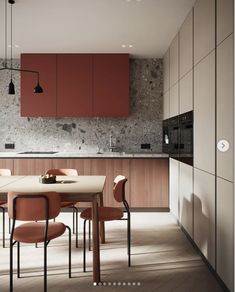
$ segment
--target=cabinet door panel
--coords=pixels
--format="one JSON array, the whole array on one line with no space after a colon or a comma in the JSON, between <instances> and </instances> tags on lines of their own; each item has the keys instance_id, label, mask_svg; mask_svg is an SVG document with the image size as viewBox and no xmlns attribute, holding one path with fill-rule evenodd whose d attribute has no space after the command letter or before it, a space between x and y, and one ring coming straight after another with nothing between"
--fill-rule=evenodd
<instances>
[{"instance_id":1,"label":"cabinet door panel","mask_svg":"<svg viewBox=\"0 0 235 292\"><path fill-rule=\"evenodd\" d=\"M193 14L192 9L189 14L185 20L180 30L179 36L180 48L180 78L192 69L193 63Z\"/></svg>"},{"instance_id":2,"label":"cabinet door panel","mask_svg":"<svg viewBox=\"0 0 235 292\"><path fill-rule=\"evenodd\" d=\"M52 168L68 168L75 169L77 170L79 175L90 175L91 173L91 160L89 159L53 159L52 162Z\"/></svg>"},{"instance_id":3,"label":"cabinet door panel","mask_svg":"<svg viewBox=\"0 0 235 292\"><path fill-rule=\"evenodd\" d=\"M194 64L196 64L204 57L209 53L215 48L215 0L197 0L194 9Z\"/></svg>"},{"instance_id":4,"label":"cabinet door panel","mask_svg":"<svg viewBox=\"0 0 235 292\"><path fill-rule=\"evenodd\" d=\"M125 54L98 54L93 56L93 116L108 117L121 117L128 116L129 112L129 55Z\"/></svg>"},{"instance_id":5,"label":"cabinet door panel","mask_svg":"<svg viewBox=\"0 0 235 292\"><path fill-rule=\"evenodd\" d=\"M215 176L200 170L194 168L194 240L197 245L214 269L215 267Z\"/></svg>"},{"instance_id":6,"label":"cabinet door panel","mask_svg":"<svg viewBox=\"0 0 235 292\"><path fill-rule=\"evenodd\" d=\"M179 69L179 59L178 55L179 43L178 33L173 40L170 47L170 87L176 83L178 81L179 77L178 71Z\"/></svg>"},{"instance_id":7,"label":"cabinet door panel","mask_svg":"<svg viewBox=\"0 0 235 292\"><path fill-rule=\"evenodd\" d=\"M172 159L170 159L169 166L169 176L170 198L170 209L174 216L178 219L179 217L179 161Z\"/></svg>"},{"instance_id":8,"label":"cabinet door panel","mask_svg":"<svg viewBox=\"0 0 235 292\"><path fill-rule=\"evenodd\" d=\"M173 87L170 88L170 99L169 97L170 101L169 108L170 117L171 117L175 116L179 114L179 99L178 84L180 83L176 83Z\"/></svg>"},{"instance_id":9,"label":"cabinet door panel","mask_svg":"<svg viewBox=\"0 0 235 292\"><path fill-rule=\"evenodd\" d=\"M191 70L190 72L185 75L180 81L179 83L180 85L180 91L179 89L180 95L180 103L179 101L180 107L180 114L193 110L193 75Z\"/></svg>"},{"instance_id":10,"label":"cabinet door panel","mask_svg":"<svg viewBox=\"0 0 235 292\"><path fill-rule=\"evenodd\" d=\"M10 169L12 173L13 174L14 174L13 172L13 168L14 164L13 159L0 159L0 168L2 169L6 169L4 168L9 169Z\"/></svg>"},{"instance_id":11,"label":"cabinet door panel","mask_svg":"<svg viewBox=\"0 0 235 292\"><path fill-rule=\"evenodd\" d=\"M215 174L215 52L213 51L196 66L194 70L194 165L198 168L209 172L210 173Z\"/></svg>"},{"instance_id":12,"label":"cabinet door panel","mask_svg":"<svg viewBox=\"0 0 235 292\"><path fill-rule=\"evenodd\" d=\"M131 159L130 173L131 203L131 207L156 207L167 208L169 207L168 198L168 159Z\"/></svg>"},{"instance_id":13,"label":"cabinet door panel","mask_svg":"<svg viewBox=\"0 0 235 292\"><path fill-rule=\"evenodd\" d=\"M233 183L227 181L219 178L217 178L217 234L217 249L216 253L217 257L217 272L222 279L230 290L233 291L233 274L234 269L233 265L234 243L234 228L233 221L234 215L233 205L234 207L233 196Z\"/></svg>"},{"instance_id":14,"label":"cabinet door panel","mask_svg":"<svg viewBox=\"0 0 235 292\"><path fill-rule=\"evenodd\" d=\"M21 116L32 117L56 117L56 55L52 54L21 54L21 69L37 71L39 72L40 80L40 84L43 89L43 93L37 94L33 92L34 88L37 83L37 74L28 72L21 72Z\"/></svg>"},{"instance_id":15,"label":"cabinet door panel","mask_svg":"<svg viewBox=\"0 0 235 292\"><path fill-rule=\"evenodd\" d=\"M169 64L170 60L170 50L168 49L164 56L163 63L163 82L164 92L168 91L170 86L170 62Z\"/></svg>"},{"instance_id":16,"label":"cabinet door panel","mask_svg":"<svg viewBox=\"0 0 235 292\"><path fill-rule=\"evenodd\" d=\"M217 44L218 44L226 38L229 34L233 32L233 25L234 1L232 0L217 0Z\"/></svg>"},{"instance_id":17,"label":"cabinet door panel","mask_svg":"<svg viewBox=\"0 0 235 292\"><path fill-rule=\"evenodd\" d=\"M217 142L222 139L228 140L230 147L227 152L222 152L217 149L217 175L230 181L233 181L233 127L234 109L233 105L234 99L234 90L233 57L234 52L233 47L233 34L225 40L218 46L217 51Z\"/></svg>"},{"instance_id":18,"label":"cabinet door panel","mask_svg":"<svg viewBox=\"0 0 235 292\"><path fill-rule=\"evenodd\" d=\"M125 190L126 190L126 198L129 204L130 204L130 197L129 193L130 177L129 166L130 162L129 159L92 159L91 162L91 174L94 175L105 175L106 177L106 181L104 191L104 206L119 207L123 208L123 204L116 201L113 196L113 188L114 178L118 175L123 175L128 179Z\"/></svg>"},{"instance_id":19,"label":"cabinet door panel","mask_svg":"<svg viewBox=\"0 0 235 292\"><path fill-rule=\"evenodd\" d=\"M52 160L50 159L14 159L14 175L40 175L45 174L48 169L52 168Z\"/></svg>"},{"instance_id":20,"label":"cabinet door panel","mask_svg":"<svg viewBox=\"0 0 235 292\"><path fill-rule=\"evenodd\" d=\"M169 90L165 92L164 91L163 104L163 119L168 119L170 116L170 112L169 114L170 108L170 92Z\"/></svg>"},{"instance_id":21,"label":"cabinet door panel","mask_svg":"<svg viewBox=\"0 0 235 292\"><path fill-rule=\"evenodd\" d=\"M57 117L92 116L92 55L84 54L59 54L57 58L57 89L58 87L57 96Z\"/></svg>"},{"instance_id":22,"label":"cabinet door panel","mask_svg":"<svg viewBox=\"0 0 235 292\"><path fill-rule=\"evenodd\" d=\"M179 185L180 213L179 218L180 222L189 235L193 238L193 167L189 165L182 163L180 163L179 172Z\"/></svg>"}]
</instances>

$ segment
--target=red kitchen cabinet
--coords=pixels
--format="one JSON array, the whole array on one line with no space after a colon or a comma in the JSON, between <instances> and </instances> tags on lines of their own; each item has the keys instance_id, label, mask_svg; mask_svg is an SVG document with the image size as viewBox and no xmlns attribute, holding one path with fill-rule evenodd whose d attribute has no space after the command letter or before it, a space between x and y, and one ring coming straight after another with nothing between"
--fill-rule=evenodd
<instances>
[{"instance_id":1,"label":"red kitchen cabinet","mask_svg":"<svg viewBox=\"0 0 235 292\"><path fill-rule=\"evenodd\" d=\"M38 94L33 92L35 87L37 83L37 74L28 72L21 72L21 116L30 117L52 117L56 116L56 54L21 54L21 69L31 70L39 72L40 76L40 84L43 88L43 93Z\"/></svg>"},{"instance_id":2,"label":"red kitchen cabinet","mask_svg":"<svg viewBox=\"0 0 235 292\"><path fill-rule=\"evenodd\" d=\"M32 93L37 81L37 74L26 72L21 72L21 116L34 117L126 117L129 113L129 54L21 54L21 68L23 69L39 71L40 77L40 83L43 88L43 93L39 94Z\"/></svg>"},{"instance_id":3,"label":"red kitchen cabinet","mask_svg":"<svg viewBox=\"0 0 235 292\"><path fill-rule=\"evenodd\" d=\"M94 54L93 57L93 116L104 117L124 117L129 115L129 54Z\"/></svg>"},{"instance_id":4,"label":"red kitchen cabinet","mask_svg":"<svg viewBox=\"0 0 235 292\"><path fill-rule=\"evenodd\" d=\"M58 54L57 57L57 117L63 117L92 116L92 55L88 54Z\"/></svg>"}]
</instances>

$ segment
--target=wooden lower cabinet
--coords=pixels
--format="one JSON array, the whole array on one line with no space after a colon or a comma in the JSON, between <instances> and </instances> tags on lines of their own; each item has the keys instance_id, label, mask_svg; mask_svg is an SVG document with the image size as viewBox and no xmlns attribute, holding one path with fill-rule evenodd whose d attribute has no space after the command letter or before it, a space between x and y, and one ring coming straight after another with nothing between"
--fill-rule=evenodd
<instances>
[{"instance_id":1,"label":"wooden lower cabinet","mask_svg":"<svg viewBox=\"0 0 235 292\"><path fill-rule=\"evenodd\" d=\"M40 175L45 174L45 173L48 169L52 168L52 159L14 159L14 172L13 170L14 175Z\"/></svg>"},{"instance_id":2,"label":"wooden lower cabinet","mask_svg":"<svg viewBox=\"0 0 235 292\"><path fill-rule=\"evenodd\" d=\"M131 189L130 197L131 207L151 207L168 208L169 204L168 197L168 159L131 159L130 162L130 191Z\"/></svg>"},{"instance_id":3,"label":"wooden lower cabinet","mask_svg":"<svg viewBox=\"0 0 235 292\"><path fill-rule=\"evenodd\" d=\"M52 162L52 168L61 168L59 169L68 168L75 169L77 170L79 175L90 175L91 173L91 160L89 159L53 159Z\"/></svg>"},{"instance_id":4,"label":"wooden lower cabinet","mask_svg":"<svg viewBox=\"0 0 235 292\"><path fill-rule=\"evenodd\" d=\"M113 188L114 178L118 175L124 175L127 179L128 180L126 184L126 198L129 204L131 204L130 199L130 160L128 159L92 159L91 162L91 174L94 175L106 175L106 181L104 191L104 205L107 206L123 207L123 203L117 203L113 196Z\"/></svg>"},{"instance_id":5,"label":"wooden lower cabinet","mask_svg":"<svg viewBox=\"0 0 235 292\"><path fill-rule=\"evenodd\" d=\"M13 175L40 175L45 173L48 169L55 168L75 168L80 175L106 175L106 181L104 191L104 205L114 207L123 207L123 204L116 202L113 196L113 188L114 178L118 175L123 175L127 177L126 190L126 198L130 206L134 208L168 208L169 206L168 189L169 169L168 165L169 163L167 158L149 158L139 159L135 158L130 159L126 158L121 159L117 158L80 158L58 158L54 159L38 158L24 158L20 159L0 159L0 168L11 168ZM81 208L91 205L88 203L80 203Z\"/></svg>"},{"instance_id":6,"label":"wooden lower cabinet","mask_svg":"<svg viewBox=\"0 0 235 292\"><path fill-rule=\"evenodd\" d=\"M11 170L13 174L13 165L14 167L13 162L13 160L11 159L0 159L0 168L2 169L6 168Z\"/></svg>"}]
</instances>

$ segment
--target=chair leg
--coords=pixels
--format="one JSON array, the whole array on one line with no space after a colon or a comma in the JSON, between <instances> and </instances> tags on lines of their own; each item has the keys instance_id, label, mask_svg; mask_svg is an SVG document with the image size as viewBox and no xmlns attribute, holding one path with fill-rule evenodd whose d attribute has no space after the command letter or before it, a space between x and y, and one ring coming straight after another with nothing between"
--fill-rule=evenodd
<instances>
[{"instance_id":1,"label":"chair leg","mask_svg":"<svg viewBox=\"0 0 235 292\"><path fill-rule=\"evenodd\" d=\"M13 292L13 241L11 237L10 240L10 292Z\"/></svg>"},{"instance_id":2,"label":"chair leg","mask_svg":"<svg viewBox=\"0 0 235 292\"><path fill-rule=\"evenodd\" d=\"M17 278L20 278L20 242L17 242Z\"/></svg>"},{"instance_id":3,"label":"chair leg","mask_svg":"<svg viewBox=\"0 0 235 292\"><path fill-rule=\"evenodd\" d=\"M75 224L76 228L76 232L75 230L76 233L75 235L76 237L76 248L78 248L78 209L79 208L75 207L76 222L75 221L76 225Z\"/></svg>"},{"instance_id":4,"label":"chair leg","mask_svg":"<svg viewBox=\"0 0 235 292\"><path fill-rule=\"evenodd\" d=\"M127 228L127 234L128 250L128 267L132 266L131 265L131 223L130 216L128 213Z\"/></svg>"},{"instance_id":5,"label":"chair leg","mask_svg":"<svg viewBox=\"0 0 235 292\"><path fill-rule=\"evenodd\" d=\"M71 230L69 226L66 226L67 230L68 228L69 236L69 278L71 278Z\"/></svg>"},{"instance_id":6,"label":"chair leg","mask_svg":"<svg viewBox=\"0 0 235 292\"><path fill-rule=\"evenodd\" d=\"M88 224L89 232L88 234L89 238L89 244L88 247L90 252L91 250L91 221L89 220L88 222L89 226Z\"/></svg>"},{"instance_id":7,"label":"chair leg","mask_svg":"<svg viewBox=\"0 0 235 292\"><path fill-rule=\"evenodd\" d=\"M9 217L9 235L11 232L11 219Z\"/></svg>"},{"instance_id":8,"label":"chair leg","mask_svg":"<svg viewBox=\"0 0 235 292\"><path fill-rule=\"evenodd\" d=\"M2 211L2 223L3 221L2 228L3 234L2 238L3 242L3 248L5 248L5 209L1 207Z\"/></svg>"},{"instance_id":9,"label":"chair leg","mask_svg":"<svg viewBox=\"0 0 235 292\"><path fill-rule=\"evenodd\" d=\"M74 208L72 206L73 214L73 234L75 234L75 219Z\"/></svg>"},{"instance_id":10,"label":"chair leg","mask_svg":"<svg viewBox=\"0 0 235 292\"><path fill-rule=\"evenodd\" d=\"M84 220L83 235L83 272L86 272L86 221L88 220Z\"/></svg>"},{"instance_id":11,"label":"chair leg","mask_svg":"<svg viewBox=\"0 0 235 292\"><path fill-rule=\"evenodd\" d=\"M44 292L47 292L47 243L48 242L44 241Z\"/></svg>"}]
</instances>

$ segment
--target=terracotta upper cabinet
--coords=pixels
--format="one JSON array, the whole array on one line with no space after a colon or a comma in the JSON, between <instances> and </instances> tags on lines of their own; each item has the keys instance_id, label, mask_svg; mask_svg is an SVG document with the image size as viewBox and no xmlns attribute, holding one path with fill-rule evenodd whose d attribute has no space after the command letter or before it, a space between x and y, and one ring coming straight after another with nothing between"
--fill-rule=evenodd
<instances>
[{"instance_id":1,"label":"terracotta upper cabinet","mask_svg":"<svg viewBox=\"0 0 235 292\"><path fill-rule=\"evenodd\" d=\"M21 54L21 69L37 71L39 72L40 80L40 84L43 88L43 93L38 94L34 93L34 88L37 83L37 74L28 72L21 72L21 116L34 117L51 117L56 116L56 54Z\"/></svg>"},{"instance_id":2,"label":"terracotta upper cabinet","mask_svg":"<svg viewBox=\"0 0 235 292\"><path fill-rule=\"evenodd\" d=\"M57 57L57 116L61 117L92 116L92 55L86 54L58 54Z\"/></svg>"},{"instance_id":3,"label":"terracotta upper cabinet","mask_svg":"<svg viewBox=\"0 0 235 292\"><path fill-rule=\"evenodd\" d=\"M129 54L94 54L93 57L93 116L106 117L123 117L128 116L129 112Z\"/></svg>"}]
</instances>

